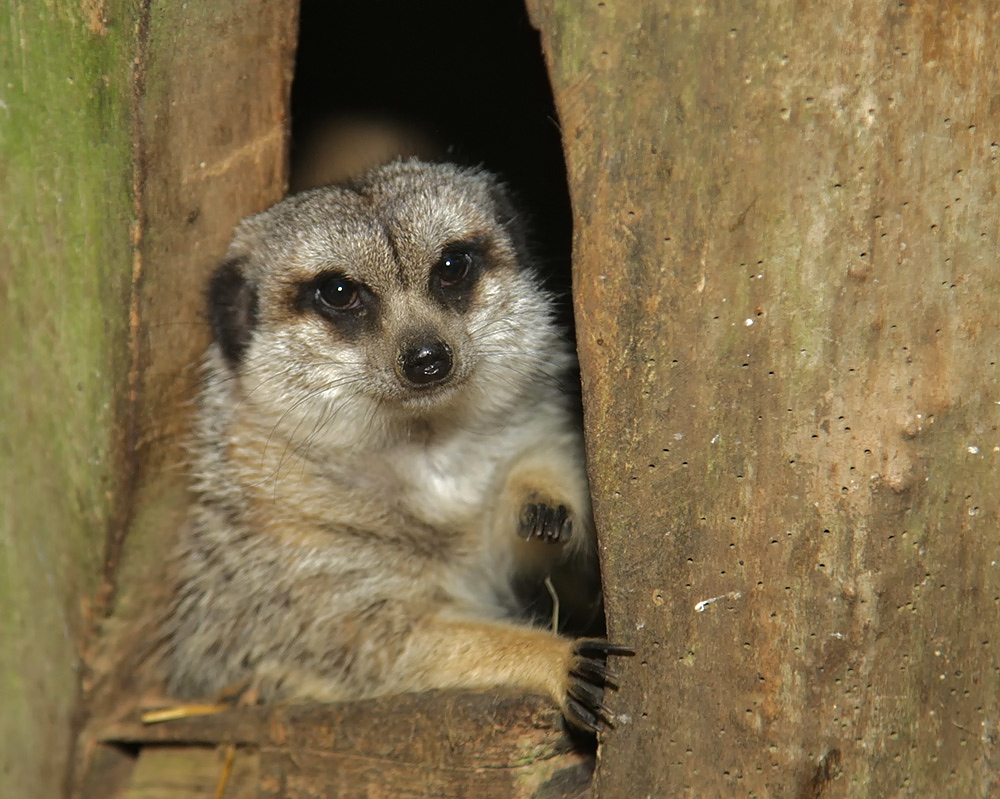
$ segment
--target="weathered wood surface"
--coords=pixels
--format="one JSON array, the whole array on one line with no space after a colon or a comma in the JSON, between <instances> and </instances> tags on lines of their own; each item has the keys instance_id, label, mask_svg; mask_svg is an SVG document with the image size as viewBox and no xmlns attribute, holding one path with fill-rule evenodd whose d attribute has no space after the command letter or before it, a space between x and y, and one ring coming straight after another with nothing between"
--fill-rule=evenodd
<instances>
[{"instance_id":1,"label":"weathered wood surface","mask_svg":"<svg viewBox=\"0 0 1000 799\"><path fill-rule=\"evenodd\" d=\"M213 748L167 745L142 749L128 784L114 799L219 799L220 795L225 799L260 799L260 757L256 751L238 748L231 752L227 746Z\"/></svg>"},{"instance_id":2,"label":"weathered wood surface","mask_svg":"<svg viewBox=\"0 0 1000 799\"><path fill-rule=\"evenodd\" d=\"M122 28L108 29L99 12L73 3L37 3L23 0L0 13L0 487L0 795L8 797L57 797L63 792L79 686L80 657L90 607L101 580L103 551L108 529L121 520L124 474L117 466L128 445L118 420L126 392L130 365L128 315L132 259L128 235L133 216L129 97L130 63L120 58L133 22L129 13L119 14Z\"/></svg>"},{"instance_id":3,"label":"weathered wood surface","mask_svg":"<svg viewBox=\"0 0 1000 799\"><path fill-rule=\"evenodd\" d=\"M122 468L131 476L128 517L112 532L106 554L110 601L90 658L90 677L85 684L85 702L98 723L126 696L140 691L146 673L141 666L145 645L158 639L154 621L169 588L163 569L187 510L185 448L202 354L210 339L203 296L208 277L224 253L238 220L269 206L284 195L287 169L288 103L294 59L298 3L292 0L263 3L239 0L196 5L165 1L151 3L137 28L133 118L134 165L138 187L131 314L134 367L130 388L130 419L135 448Z\"/></svg>"},{"instance_id":4,"label":"weathered wood surface","mask_svg":"<svg viewBox=\"0 0 1000 799\"><path fill-rule=\"evenodd\" d=\"M780 797L1000 796L997 711L1000 689L1000 435L1000 270L997 266L1000 170L1000 8L994 3L835 3L571 2L537 0L528 4L545 43L564 135L575 218L576 304L596 512L601 531L612 638L636 644L639 656L622 664L621 723L602 750L596 789L600 797L733 796Z\"/></svg>"},{"instance_id":5,"label":"weathered wood surface","mask_svg":"<svg viewBox=\"0 0 1000 799\"><path fill-rule=\"evenodd\" d=\"M589 795L593 756L577 749L563 731L559 712L545 698L443 692L332 705L297 705L232 709L222 713L150 725L133 720L119 723L101 732L103 743L143 747L125 797L212 797L222 762L207 746L234 746L245 773L255 769L257 777L242 777L244 783L254 782L259 794L245 786L246 795L270 799L361 799L374 796L413 799L418 797L486 799L581 799Z\"/></svg>"},{"instance_id":6,"label":"weathered wood surface","mask_svg":"<svg viewBox=\"0 0 1000 799\"><path fill-rule=\"evenodd\" d=\"M175 465L194 381L190 367L207 339L201 314L200 288L238 218L279 198L283 192L287 101L298 3L233 0L209 4L170 2L17 2L0 16L0 368L0 491L0 741L0 796L55 797L64 794L82 687L89 707L100 713L95 684L110 685L103 702L127 695L131 679L124 646L112 645L106 658L89 649L94 625L103 619L108 633L140 615L182 501L182 475Z\"/></svg>"}]
</instances>

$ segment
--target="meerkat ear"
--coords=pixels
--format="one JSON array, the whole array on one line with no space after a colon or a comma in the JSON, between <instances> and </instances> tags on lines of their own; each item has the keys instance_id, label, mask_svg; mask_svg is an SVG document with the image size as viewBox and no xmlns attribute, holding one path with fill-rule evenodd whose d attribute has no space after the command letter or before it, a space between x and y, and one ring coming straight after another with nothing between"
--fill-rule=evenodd
<instances>
[{"instance_id":1,"label":"meerkat ear","mask_svg":"<svg viewBox=\"0 0 1000 799\"><path fill-rule=\"evenodd\" d=\"M248 259L243 256L225 261L217 269L210 282L208 293L209 316L214 339L230 367L235 368L240 364L257 323L257 291L240 269Z\"/></svg>"}]
</instances>

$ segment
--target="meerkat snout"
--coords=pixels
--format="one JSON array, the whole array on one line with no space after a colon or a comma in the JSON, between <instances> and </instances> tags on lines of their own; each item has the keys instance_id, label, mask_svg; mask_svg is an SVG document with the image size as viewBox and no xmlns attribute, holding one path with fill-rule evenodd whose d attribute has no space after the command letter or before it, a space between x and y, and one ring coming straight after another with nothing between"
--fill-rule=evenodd
<instances>
[{"instance_id":1,"label":"meerkat snout","mask_svg":"<svg viewBox=\"0 0 1000 799\"><path fill-rule=\"evenodd\" d=\"M407 344L401 349L398 359L399 373L411 384L418 386L427 386L441 383L447 379L452 372L453 356L451 347L443 341L432 336L423 338Z\"/></svg>"}]
</instances>

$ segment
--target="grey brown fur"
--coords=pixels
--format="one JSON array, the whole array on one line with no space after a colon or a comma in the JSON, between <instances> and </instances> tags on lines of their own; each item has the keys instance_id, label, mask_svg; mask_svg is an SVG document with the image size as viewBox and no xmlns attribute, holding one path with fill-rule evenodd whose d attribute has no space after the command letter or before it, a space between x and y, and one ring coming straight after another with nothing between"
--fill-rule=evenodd
<instances>
[{"instance_id":1,"label":"grey brown fur","mask_svg":"<svg viewBox=\"0 0 1000 799\"><path fill-rule=\"evenodd\" d=\"M516 585L537 585L552 575L564 599L596 607L594 542L581 438L560 383L573 358L525 253L519 226L501 186L484 171L409 161L378 168L350 185L306 191L242 222L210 292L215 342L210 349L193 450L194 511L181 545L179 590L169 623L169 689L176 697L206 697L247 681L262 698L338 700L429 689L512 687L549 694L574 722L593 728L603 715L599 692L608 674L599 660L612 646L566 638L522 621Z\"/></svg>"}]
</instances>

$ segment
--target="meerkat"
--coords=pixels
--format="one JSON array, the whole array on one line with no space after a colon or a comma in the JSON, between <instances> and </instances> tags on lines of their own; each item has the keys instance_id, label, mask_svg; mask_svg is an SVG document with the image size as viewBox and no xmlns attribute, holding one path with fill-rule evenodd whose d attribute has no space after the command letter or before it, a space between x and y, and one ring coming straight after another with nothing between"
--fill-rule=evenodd
<instances>
[{"instance_id":1,"label":"meerkat","mask_svg":"<svg viewBox=\"0 0 1000 799\"><path fill-rule=\"evenodd\" d=\"M553 302L532 267L519 219L501 182L483 170L410 160L379 167L350 183L302 192L241 223L208 291L213 334L193 442L193 514L181 544L177 598L169 620L169 693L180 698L207 696L244 682L261 698L335 701L426 690L511 688L550 695L571 723L594 730L610 718L601 696L610 676L604 659L629 650L595 639L572 639L525 620L519 589L553 578L562 596L592 609L598 595L595 544L581 432L562 382L573 363L572 349L554 320Z\"/></svg>"}]
</instances>

